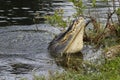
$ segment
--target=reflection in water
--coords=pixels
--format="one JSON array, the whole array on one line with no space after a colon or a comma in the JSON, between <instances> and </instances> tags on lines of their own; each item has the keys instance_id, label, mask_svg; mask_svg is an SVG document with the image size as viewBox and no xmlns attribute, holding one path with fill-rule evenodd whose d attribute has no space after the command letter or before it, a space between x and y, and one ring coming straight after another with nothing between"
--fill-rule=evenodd
<instances>
[{"instance_id":1,"label":"reflection in water","mask_svg":"<svg viewBox=\"0 0 120 80\"><path fill-rule=\"evenodd\" d=\"M35 23L33 21L34 16L36 11L40 11L44 9L42 7L45 6L41 4L44 4L49 3L42 0L38 1L40 0L21 0L23 1L19 0L2 0L4 1L0 1L0 25L5 25L20 24L31 24ZM46 10L43 11L45 11L49 10L48 8L50 7L47 7ZM43 21L42 17L41 19L40 17L40 21ZM40 15L43 15L41 12Z\"/></svg>"},{"instance_id":2,"label":"reflection in water","mask_svg":"<svg viewBox=\"0 0 120 80\"><path fill-rule=\"evenodd\" d=\"M32 1L26 0L21 0L23 1L19 0L3 0L1 1L0 2L0 23L1 21L0 25L4 25L5 23L5 25L18 24L32 24L33 23L32 19L34 15L33 13L37 10L39 10L37 8L38 4L37 6L37 0Z\"/></svg>"},{"instance_id":3,"label":"reflection in water","mask_svg":"<svg viewBox=\"0 0 120 80\"><path fill-rule=\"evenodd\" d=\"M67 1L69 0L0 0L0 26L15 25L28 25L36 23L44 23L45 19L44 20L43 16L48 15L54 14L54 10L59 9L57 8L61 8L63 9L65 13L64 14L64 18L65 18L72 15L74 12L75 14L75 9L73 9L73 3L69 2ZM113 4L110 0L109 3L101 1L98 0L96 3L96 8L94 8L93 9L91 0L84 0L84 4L86 5L88 9L86 9L85 14L87 14L88 16L89 12L92 16L98 17L102 19L100 20L104 20L107 16L108 8L112 10L113 10ZM37 14L39 14L39 16L37 20L39 21L35 22L34 19ZM115 0L116 8L120 6L117 0Z\"/></svg>"},{"instance_id":4,"label":"reflection in water","mask_svg":"<svg viewBox=\"0 0 120 80\"><path fill-rule=\"evenodd\" d=\"M68 4L62 4L66 2L65 0L0 0L0 26L3 25L1 26L12 25L19 25L30 24L34 24L33 18L35 17L36 13L39 13L40 17L39 18L39 23L43 23L44 21L44 20L43 16L48 14L52 14L55 8L59 7L63 5L65 6ZM60 4L55 4L58 3Z\"/></svg>"}]
</instances>

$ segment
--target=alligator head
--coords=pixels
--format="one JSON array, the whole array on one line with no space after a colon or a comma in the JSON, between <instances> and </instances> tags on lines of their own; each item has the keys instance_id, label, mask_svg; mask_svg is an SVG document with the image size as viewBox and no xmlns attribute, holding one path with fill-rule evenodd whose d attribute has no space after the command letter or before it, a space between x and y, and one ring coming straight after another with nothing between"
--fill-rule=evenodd
<instances>
[{"instance_id":1,"label":"alligator head","mask_svg":"<svg viewBox=\"0 0 120 80\"><path fill-rule=\"evenodd\" d=\"M82 50L83 44L83 38L85 23L85 21L83 17L79 17L78 19L74 20L71 26L69 26L69 27L65 32L61 33L53 39L50 43L48 47L48 49L52 56L56 57L60 57L64 54L68 54L80 52L81 48Z\"/></svg>"}]
</instances>

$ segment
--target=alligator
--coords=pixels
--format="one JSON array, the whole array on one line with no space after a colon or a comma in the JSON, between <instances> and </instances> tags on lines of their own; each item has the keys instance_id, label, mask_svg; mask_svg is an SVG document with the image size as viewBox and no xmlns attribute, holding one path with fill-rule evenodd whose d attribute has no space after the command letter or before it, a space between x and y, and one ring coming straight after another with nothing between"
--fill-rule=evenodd
<instances>
[{"instance_id":1,"label":"alligator","mask_svg":"<svg viewBox=\"0 0 120 80\"><path fill-rule=\"evenodd\" d=\"M73 21L72 25L70 25L66 31L62 32L53 39L50 43L48 47L48 49L51 55L55 57L62 57L64 55L75 53L81 52L80 51L83 47L83 40L84 30L86 23L85 19L83 17L79 17L77 18Z\"/></svg>"}]
</instances>

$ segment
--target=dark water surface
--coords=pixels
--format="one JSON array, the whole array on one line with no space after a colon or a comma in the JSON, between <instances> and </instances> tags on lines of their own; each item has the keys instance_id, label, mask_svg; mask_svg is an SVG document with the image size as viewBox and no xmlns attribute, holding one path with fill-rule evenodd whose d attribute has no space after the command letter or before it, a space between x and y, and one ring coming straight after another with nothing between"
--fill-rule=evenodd
<instances>
[{"instance_id":1,"label":"dark water surface","mask_svg":"<svg viewBox=\"0 0 120 80\"><path fill-rule=\"evenodd\" d=\"M0 26L13 25L25 25L34 24L35 22L33 20L39 12L39 22L36 23L38 23L42 23L46 20L43 17L43 16L53 14L54 10L61 7L64 7L65 11L65 12L69 11L70 8L71 10L71 5L72 7L71 3L66 0L0 0ZM73 12L68 13L70 14Z\"/></svg>"},{"instance_id":2,"label":"dark water surface","mask_svg":"<svg viewBox=\"0 0 120 80\"><path fill-rule=\"evenodd\" d=\"M54 10L59 9L63 9L65 13L63 14L64 18L66 18L74 13L75 13L74 5L66 0L0 0L0 80L18 80L22 77L27 77L28 79L29 80L33 80L32 78L34 74L41 75L46 75L50 70L53 74L56 70L61 71L63 70L61 67L57 66L53 58L52 58L47 50L48 45L51 40L53 39L56 34L60 33L60 31L59 29L46 24L45 25L45 20L42 16L54 14ZM112 4L110 1L109 4L104 2L97 2L98 5L97 8L92 8L91 5L91 0L84 0L84 2L88 7L88 9L86 9L85 14L87 15L90 10L92 12L89 14L96 16L100 18L102 22L105 22L107 18L106 19L107 14L106 13L108 9L107 7L106 9L106 4L112 11ZM36 14L39 14L37 25L36 22L32 19L36 18ZM89 51L85 49L84 51L88 51L87 52L92 54L94 52ZM87 57L83 58L87 60L91 56L87 55ZM99 14L99 17L96 13L96 9ZM112 16L116 19L116 15ZM116 2L117 5L119 6L120 5Z\"/></svg>"}]
</instances>

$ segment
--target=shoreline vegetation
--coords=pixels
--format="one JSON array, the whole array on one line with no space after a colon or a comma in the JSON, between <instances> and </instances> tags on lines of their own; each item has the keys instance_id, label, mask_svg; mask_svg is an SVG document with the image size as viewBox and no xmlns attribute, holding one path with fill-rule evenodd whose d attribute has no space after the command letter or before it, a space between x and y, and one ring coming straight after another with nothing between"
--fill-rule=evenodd
<instances>
[{"instance_id":1,"label":"shoreline vegetation","mask_svg":"<svg viewBox=\"0 0 120 80\"><path fill-rule=\"evenodd\" d=\"M84 68L81 62L81 59L77 58L71 58L70 68L69 66L65 68L66 71L62 73L57 73L57 70L55 75L49 74L49 79L47 79L43 76L34 76L34 79L32 80L120 80L120 8L117 8L115 4L114 0L110 0L111 1L113 2L113 11L108 11L107 15L107 19L104 26L101 22L99 22L97 17L93 17L92 15L88 14L89 15L84 15L84 11L86 8L87 7L83 4L83 0L70 0L75 6L76 12L73 16L73 18L78 17L76 16L83 15L81 16L86 17L90 20L89 24L86 27L84 37L84 42L90 45L92 45L97 49L102 48L104 56L105 56L105 62L99 65L95 64L86 63L85 67ZM61 9L55 11L54 15L49 16L51 15L45 17L45 18L49 24L56 27L57 26L65 28L71 21L69 17L67 21L63 20L63 15L64 11ZM92 7L96 8L97 4L96 5L96 0L91 0L92 2ZM115 15L117 16L117 24L116 21L113 21L112 16ZM90 24L94 25L92 29L87 29L87 27ZM102 1L109 3L109 0L103 0L99 0ZM120 3L119 0L118 1L120 7ZM28 80L26 79L20 79L23 80Z\"/></svg>"}]
</instances>

